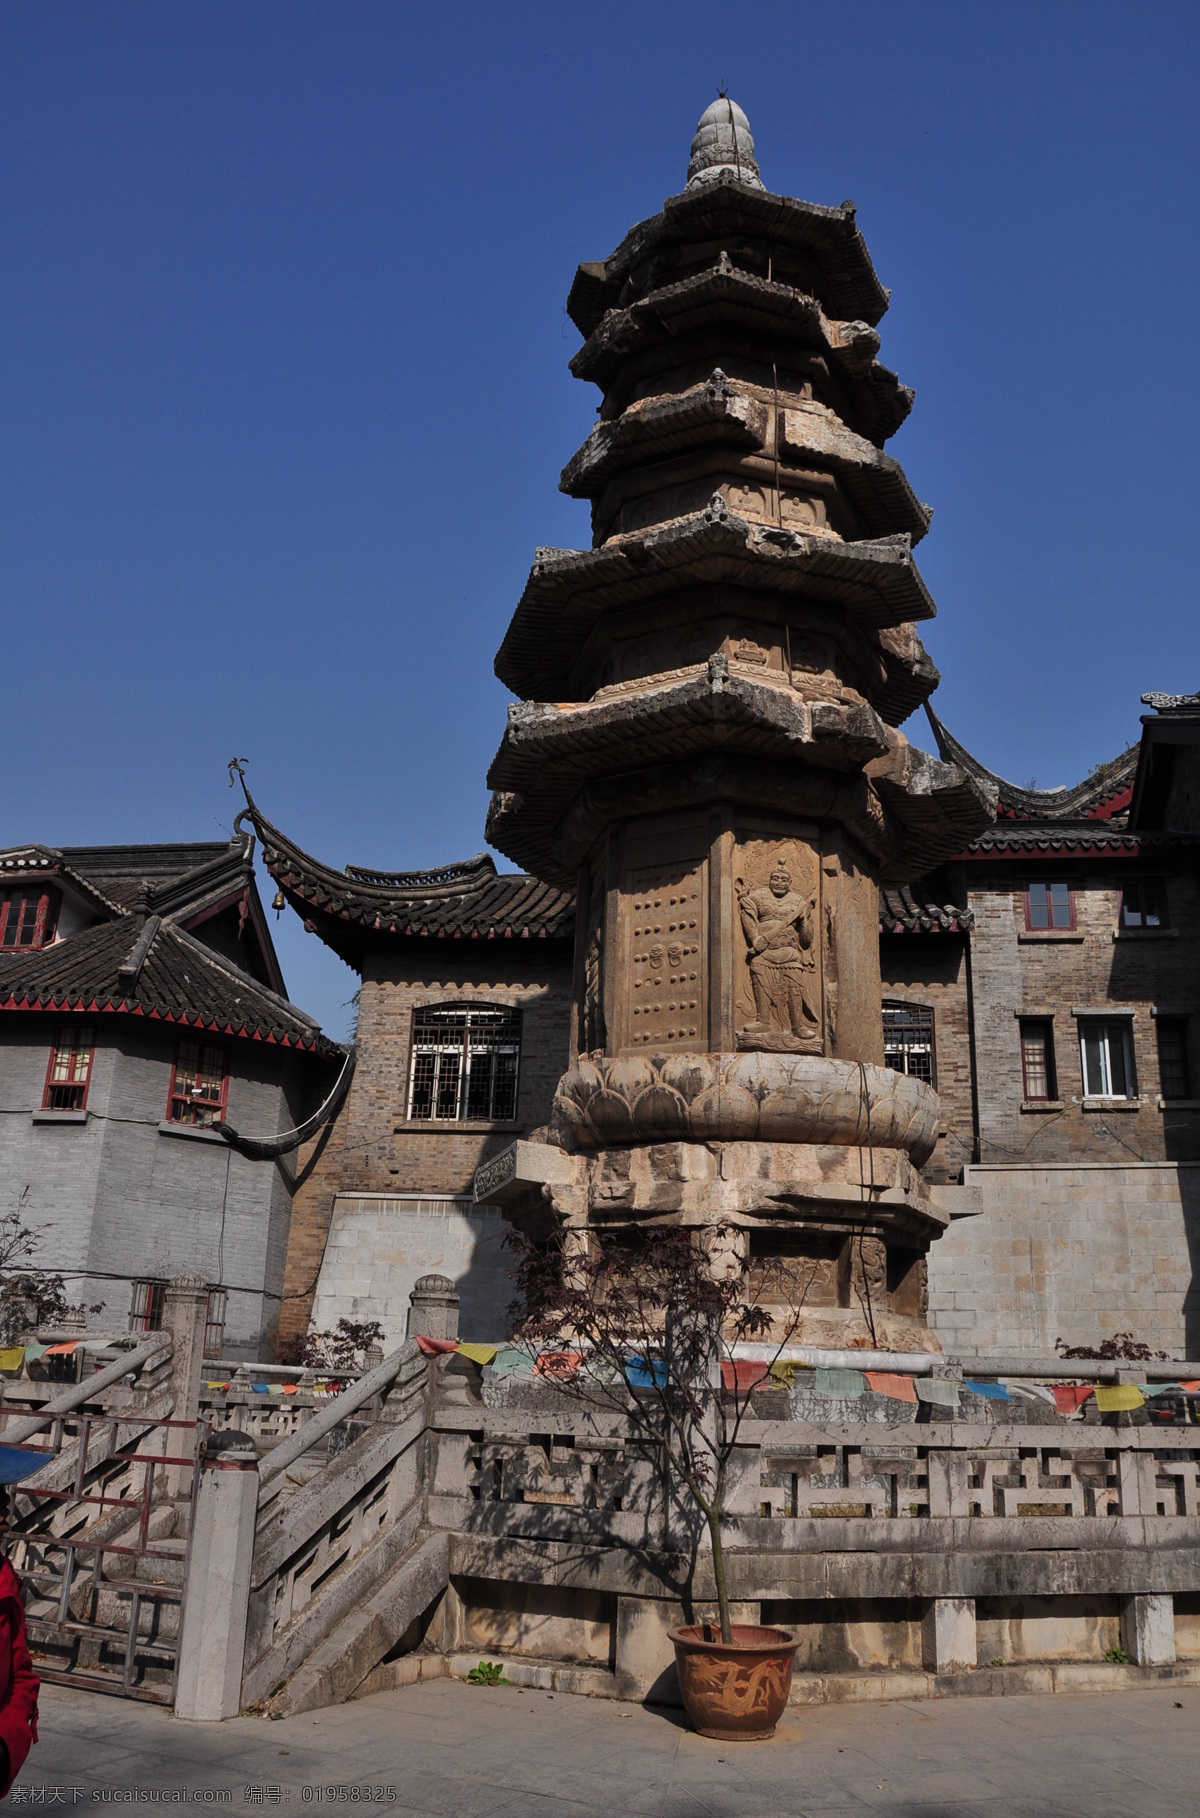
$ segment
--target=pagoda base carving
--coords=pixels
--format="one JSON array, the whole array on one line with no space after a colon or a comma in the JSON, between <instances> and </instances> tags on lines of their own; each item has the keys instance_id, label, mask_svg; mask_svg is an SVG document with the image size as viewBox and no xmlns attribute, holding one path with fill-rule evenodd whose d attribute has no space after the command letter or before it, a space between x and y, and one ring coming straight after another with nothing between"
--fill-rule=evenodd
<instances>
[{"instance_id":1,"label":"pagoda base carving","mask_svg":"<svg viewBox=\"0 0 1200 1818\"><path fill-rule=\"evenodd\" d=\"M937 1094L924 1082L869 1062L837 1060L810 1053L759 1051L581 1056L559 1081L548 1136L565 1151L594 1150L610 1145L683 1142L736 1144L756 1140L767 1144L861 1146L868 1154L901 1151L917 1169L927 1161L936 1144L940 1111Z\"/></svg>"},{"instance_id":2,"label":"pagoda base carving","mask_svg":"<svg viewBox=\"0 0 1200 1818\"><path fill-rule=\"evenodd\" d=\"M691 1229L715 1272L733 1259L764 1269L763 1305L781 1304L770 1272L781 1267L793 1278L803 1308L790 1342L830 1348L937 1352L941 1347L926 1323L926 1260L929 1244L949 1222L902 1151L867 1151L856 1147L757 1143L648 1145L569 1155L557 1146L520 1141L478 1171L476 1201L499 1205L512 1223L536 1238L556 1236L568 1252L628 1231L674 1225Z\"/></svg>"}]
</instances>

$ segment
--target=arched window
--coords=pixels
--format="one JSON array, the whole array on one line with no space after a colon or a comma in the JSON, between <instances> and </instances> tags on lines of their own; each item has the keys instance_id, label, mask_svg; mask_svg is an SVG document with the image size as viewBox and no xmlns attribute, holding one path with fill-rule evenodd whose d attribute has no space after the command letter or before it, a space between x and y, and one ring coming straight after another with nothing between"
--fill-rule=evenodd
<instances>
[{"instance_id":1,"label":"arched window","mask_svg":"<svg viewBox=\"0 0 1200 1818\"><path fill-rule=\"evenodd\" d=\"M458 1006L416 1009L414 1015L407 1118L414 1121L509 1122L516 1118L521 1026L521 1013L513 1009Z\"/></svg>"},{"instance_id":2,"label":"arched window","mask_svg":"<svg viewBox=\"0 0 1200 1818\"><path fill-rule=\"evenodd\" d=\"M928 1006L894 1001L883 1004L884 1060L888 1068L936 1085L934 1057L934 1011Z\"/></svg>"}]
</instances>

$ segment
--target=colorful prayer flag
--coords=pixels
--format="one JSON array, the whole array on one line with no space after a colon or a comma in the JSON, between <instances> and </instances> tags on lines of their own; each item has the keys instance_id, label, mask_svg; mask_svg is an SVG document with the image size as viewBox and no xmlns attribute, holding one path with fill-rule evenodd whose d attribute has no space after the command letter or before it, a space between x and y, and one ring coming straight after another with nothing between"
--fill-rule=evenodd
<instances>
[{"instance_id":1,"label":"colorful prayer flag","mask_svg":"<svg viewBox=\"0 0 1200 1818\"><path fill-rule=\"evenodd\" d=\"M818 1367L815 1372L816 1380L814 1386L816 1394L834 1397L857 1397L865 1392L866 1382L862 1372L850 1369L826 1369Z\"/></svg>"},{"instance_id":2,"label":"colorful prayer flag","mask_svg":"<svg viewBox=\"0 0 1200 1818\"><path fill-rule=\"evenodd\" d=\"M545 1352L539 1355L533 1367L533 1375L553 1380L557 1380L569 1378L577 1374L583 1361L583 1354L576 1350L559 1350Z\"/></svg>"},{"instance_id":3,"label":"colorful prayer flag","mask_svg":"<svg viewBox=\"0 0 1200 1818\"><path fill-rule=\"evenodd\" d=\"M998 1383L988 1383L964 1379L963 1388L968 1391L983 1398L990 1399L1008 1401L1012 1399L1007 1390Z\"/></svg>"},{"instance_id":4,"label":"colorful prayer flag","mask_svg":"<svg viewBox=\"0 0 1200 1818\"><path fill-rule=\"evenodd\" d=\"M1019 1385L1006 1381L1003 1386L1007 1387L1011 1393L1020 1393L1027 1397L1043 1400L1051 1405L1055 1405L1055 1398L1052 1390L1045 1385L1027 1382L1023 1382Z\"/></svg>"},{"instance_id":5,"label":"colorful prayer flag","mask_svg":"<svg viewBox=\"0 0 1200 1818\"><path fill-rule=\"evenodd\" d=\"M744 1392L749 1391L769 1377L768 1364L747 1360L726 1360L721 1363L722 1385L725 1390Z\"/></svg>"},{"instance_id":6,"label":"colorful prayer flag","mask_svg":"<svg viewBox=\"0 0 1200 1818\"><path fill-rule=\"evenodd\" d=\"M421 1335L417 1335L416 1340L419 1350L427 1356L432 1356L453 1353L458 1350L458 1342L454 1340L443 1340Z\"/></svg>"},{"instance_id":7,"label":"colorful prayer flag","mask_svg":"<svg viewBox=\"0 0 1200 1818\"><path fill-rule=\"evenodd\" d=\"M1102 1412L1110 1412L1131 1410L1144 1406L1144 1397L1136 1384L1101 1384L1096 1387L1096 1406Z\"/></svg>"},{"instance_id":8,"label":"colorful prayer flag","mask_svg":"<svg viewBox=\"0 0 1200 1818\"><path fill-rule=\"evenodd\" d=\"M459 1354L482 1366L490 1365L497 1355L499 1348L496 1344L491 1344L467 1342L459 1342L457 1349Z\"/></svg>"},{"instance_id":9,"label":"colorful prayer flag","mask_svg":"<svg viewBox=\"0 0 1200 1818\"><path fill-rule=\"evenodd\" d=\"M47 1347L44 1354L52 1356L73 1354L79 1347L80 1341L65 1341Z\"/></svg>"},{"instance_id":10,"label":"colorful prayer flag","mask_svg":"<svg viewBox=\"0 0 1200 1818\"><path fill-rule=\"evenodd\" d=\"M529 1350L522 1347L500 1347L491 1367L497 1377L528 1377L532 1375L534 1359Z\"/></svg>"},{"instance_id":11,"label":"colorful prayer flag","mask_svg":"<svg viewBox=\"0 0 1200 1818\"><path fill-rule=\"evenodd\" d=\"M1094 1392L1094 1384L1055 1384L1052 1389L1053 1397L1059 1413L1069 1415L1077 1411Z\"/></svg>"},{"instance_id":12,"label":"colorful prayer flag","mask_svg":"<svg viewBox=\"0 0 1200 1818\"><path fill-rule=\"evenodd\" d=\"M26 1354L24 1345L0 1349L0 1371L8 1372L20 1370Z\"/></svg>"},{"instance_id":13,"label":"colorful prayer flag","mask_svg":"<svg viewBox=\"0 0 1200 1818\"><path fill-rule=\"evenodd\" d=\"M916 1377L914 1383L917 1399L924 1402L957 1410L959 1404L960 1384L957 1380L948 1378Z\"/></svg>"},{"instance_id":14,"label":"colorful prayer flag","mask_svg":"<svg viewBox=\"0 0 1200 1818\"><path fill-rule=\"evenodd\" d=\"M914 1403L918 1400L912 1376L874 1371L866 1371L866 1382L872 1390L901 1401Z\"/></svg>"}]
</instances>

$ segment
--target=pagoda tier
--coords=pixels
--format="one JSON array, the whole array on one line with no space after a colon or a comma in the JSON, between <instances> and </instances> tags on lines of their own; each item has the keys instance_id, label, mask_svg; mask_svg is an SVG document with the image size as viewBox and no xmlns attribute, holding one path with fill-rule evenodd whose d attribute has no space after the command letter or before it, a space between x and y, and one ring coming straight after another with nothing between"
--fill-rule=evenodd
<instances>
[{"instance_id":1,"label":"pagoda tier","mask_svg":"<svg viewBox=\"0 0 1200 1818\"><path fill-rule=\"evenodd\" d=\"M913 396L876 358L886 302L848 205L831 211L765 192L744 115L723 96L705 113L693 144L687 189L601 263L579 268L568 309L586 339L571 370L601 387L600 421L563 473L562 489L593 504L592 550L540 550L497 657L496 674L518 697L490 773L489 841L536 875L577 891L574 1063L560 1084L549 1141L477 1189L533 1224L551 1214L582 1242L599 1227L651 1217L742 1231L741 1241L824 1258L843 1227L869 1219L874 1261L837 1262L838 1308L812 1335L927 1344L921 1289L924 1249L943 1223L918 1173L936 1138L938 1103L929 1085L884 1071L877 930L879 884L903 885L960 849L992 820L989 788L960 766L912 748L896 726L931 694L939 679L915 629L936 611L911 554L931 517L882 445L907 415Z\"/></svg>"}]
</instances>

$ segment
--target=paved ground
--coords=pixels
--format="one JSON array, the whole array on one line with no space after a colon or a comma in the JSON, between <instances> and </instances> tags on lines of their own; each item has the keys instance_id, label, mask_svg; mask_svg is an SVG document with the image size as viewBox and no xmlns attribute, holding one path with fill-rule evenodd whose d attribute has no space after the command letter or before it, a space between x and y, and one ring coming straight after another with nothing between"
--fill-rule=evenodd
<instances>
[{"instance_id":1,"label":"paved ground","mask_svg":"<svg viewBox=\"0 0 1200 1818\"><path fill-rule=\"evenodd\" d=\"M9 1800L14 1806L144 1804L150 1799L225 1804L235 1810L290 1806L294 1817L369 1796L387 1811L441 1818L786 1818L820 1818L863 1813L881 1818L1195 1818L1200 1810L1200 1688L1054 1697L969 1698L929 1703L803 1708L789 1713L773 1742L738 1749L691 1735L675 1714L583 1698L438 1681L277 1722L248 1718L217 1726L184 1724L157 1708L49 1686L43 1690L41 1738Z\"/></svg>"}]
</instances>

